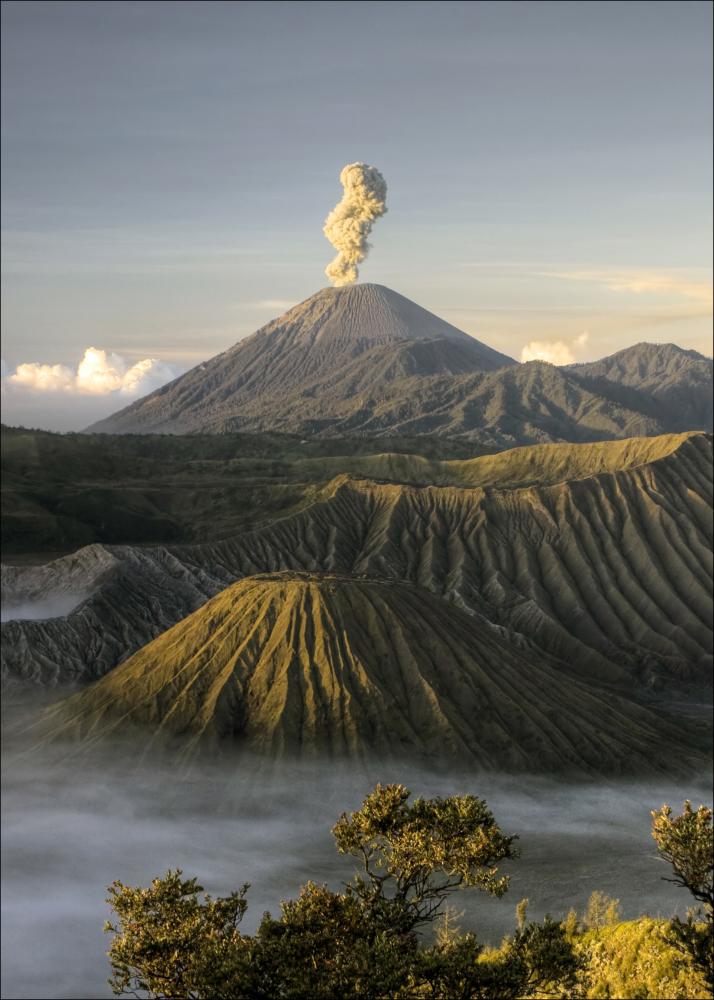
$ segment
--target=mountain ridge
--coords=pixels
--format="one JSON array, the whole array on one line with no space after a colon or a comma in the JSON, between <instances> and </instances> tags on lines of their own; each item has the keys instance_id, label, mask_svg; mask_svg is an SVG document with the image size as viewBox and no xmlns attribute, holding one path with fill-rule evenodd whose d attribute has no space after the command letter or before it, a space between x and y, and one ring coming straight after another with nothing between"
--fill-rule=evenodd
<instances>
[{"instance_id":1,"label":"mountain ridge","mask_svg":"<svg viewBox=\"0 0 714 1000\"><path fill-rule=\"evenodd\" d=\"M517 363L512 359L490 348L403 296L384 286L367 283L321 290L220 354L109 418L94 425L90 430L98 430L123 423L127 414L141 412L145 406L153 406L169 394L179 394L175 405L192 405L198 393L197 412L206 407L205 396L218 406L229 396L234 404L251 400L267 388L271 392L299 391L310 380L343 367L369 351L428 341L442 344L445 354L458 356L458 366L470 370L490 370ZM448 359L437 363L450 370Z\"/></svg>"},{"instance_id":2,"label":"mountain ridge","mask_svg":"<svg viewBox=\"0 0 714 1000\"><path fill-rule=\"evenodd\" d=\"M711 362L674 347L668 351L655 345L637 345L600 362L557 368L544 362L519 363L484 344L397 293L381 285L364 284L322 290L220 354L87 430L102 433L210 433L283 431L309 436L434 434L462 437L490 448L562 441L583 441L712 428L712 409L708 394L712 379ZM650 359L641 376L643 353Z\"/></svg>"},{"instance_id":3,"label":"mountain ridge","mask_svg":"<svg viewBox=\"0 0 714 1000\"><path fill-rule=\"evenodd\" d=\"M236 580L258 573L285 570L345 573L413 582L532 648L599 682L618 685L625 691L704 690L711 684L712 438L694 434L678 438L613 444L611 459L607 445L549 446L542 468L547 485L534 484L532 457L520 450L480 462L482 485L446 486L403 485L338 474L301 510L219 541L168 547L110 546L112 574L66 618L40 621L11 620L2 625L3 677L9 682L56 684L95 679ZM14 586L30 593L35 574L62 574L61 565L48 569L29 567L13 570ZM582 450L596 455L584 463L571 457ZM577 477L560 483L563 470Z\"/></svg>"}]
</instances>

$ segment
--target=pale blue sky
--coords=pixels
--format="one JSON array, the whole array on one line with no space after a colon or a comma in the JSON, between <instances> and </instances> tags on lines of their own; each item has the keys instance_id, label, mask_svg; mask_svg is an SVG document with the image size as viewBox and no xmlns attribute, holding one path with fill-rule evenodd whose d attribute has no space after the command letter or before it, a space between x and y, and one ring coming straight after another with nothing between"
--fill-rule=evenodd
<instances>
[{"instance_id":1,"label":"pale blue sky","mask_svg":"<svg viewBox=\"0 0 714 1000\"><path fill-rule=\"evenodd\" d=\"M324 217L340 196L339 170L358 159L377 165L387 180L389 213L374 226L372 252L360 276L392 287L516 358L529 341L562 341L578 360L600 356L641 340L670 341L711 353L711 5L707 2L407 3L3 2L3 356L10 372L23 361L74 366L89 345L121 355L128 364L151 355L181 370L227 346L322 286L332 249L321 233ZM33 404L43 415L50 402L33 392Z\"/></svg>"}]
</instances>

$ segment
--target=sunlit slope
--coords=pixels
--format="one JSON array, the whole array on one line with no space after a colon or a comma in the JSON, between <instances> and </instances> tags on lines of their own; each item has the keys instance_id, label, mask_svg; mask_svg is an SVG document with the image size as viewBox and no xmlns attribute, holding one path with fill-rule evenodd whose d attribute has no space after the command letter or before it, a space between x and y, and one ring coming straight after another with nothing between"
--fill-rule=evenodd
<instances>
[{"instance_id":1,"label":"sunlit slope","mask_svg":"<svg viewBox=\"0 0 714 1000\"><path fill-rule=\"evenodd\" d=\"M579 770L616 773L680 767L696 755L672 726L646 710L569 678L544 660L534 661L470 616L418 588L401 583L286 573L247 578L228 588L91 687L49 711L52 735L92 741L123 737L139 748L163 734L178 738L183 749L207 744L213 751L222 740L274 755L313 754L360 756L373 753L468 760L484 768L541 771Z\"/></svg>"},{"instance_id":2,"label":"sunlit slope","mask_svg":"<svg viewBox=\"0 0 714 1000\"><path fill-rule=\"evenodd\" d=\"M5 558L45 552L69 552L88 544L181 544L226 538L262 526L310 505L320 488L340 474L411 484L512 487L533 484L544 485L628 468L664 457L679 447L686 434L577 445L533 446L485 456L482 449L466 443L432 437L373 439L352 438L307 440L288 435L63 435L2 428L2 545Z\"/></svg>"},{"instance_id":3,"label":"sunlit slope","mask_svg":"<svg viewBox=\"0 0 714 1000\"><path fill-rule=\"evenodd\" d=\"M669 679L711 684L712 478L711 439L701 435L684 439L676 450L648 464L545 486L505 489L418 488L344 479L329 498L297 517L273 524L269 531L214 547L212 558L245 574L275 568L334 569L409 580L483 614L489 620L520 633L579 668L600 676L624 667L638 684L651 685Z\"/></svg>"},{"instance_id":4,"label":"sunlit slope","mask_svg":"<svg viewBox=\"0 0 714 1000\"><path fill-rule=\"evenodd\" d=\"M560 479L564 469L577 470L583 477L539 485L504 487L412 486L339 476L323 488L307 509L217 544L147 549L116 547L110 550L120 564L112 576L67 620L7 623L3 628L4 675L49 683L97 677L238 578L282 570L347 573L412 582L506 630L512 639L558 658L570 672L637 692L665 686L674 691L711 686L712 480L712 441L702 434L640 442L623 442L582 451L566 446L544 450L547 477ZM473 463L483 463L482 478L519 481L534 474L527 448ZM587 455L597 473L588 475Z\"/></svg>"},{"instance_id":5,"label":"sunlit slope","mask_svg":"<svg viewBox=\"0 0 714 1000\"><path fill-rule=\"evenodd\" d=\"M629 469L664 458L673 453L691 436L687 433L580 444L556 444L525 446L465 460L434 461L418 455L399 453L354 456L348 459L337 456L305 460L294 465L305 475L315 478L328 469L364 477L404 483L511 488L526 485L544 485Z\"/></svg>"}]
</instances>

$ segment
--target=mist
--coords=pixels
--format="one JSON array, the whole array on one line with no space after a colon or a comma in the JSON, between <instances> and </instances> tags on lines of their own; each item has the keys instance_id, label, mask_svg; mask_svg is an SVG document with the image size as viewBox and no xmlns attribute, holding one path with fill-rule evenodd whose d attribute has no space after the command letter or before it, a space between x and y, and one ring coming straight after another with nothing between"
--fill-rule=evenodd
<instances>
[{"instance_id":1,"label":"mist","mask_svg":"<svg viewBox=\"0 0 714 1000\"><path fill-rule=\"evenodd\" d=\"M78 594L69 592L45 599L29 601L13 604L1 603L0 608L0 621L21 620L43 620L67 616L86 599L87 593Z\"/></svg>"},{"instance_id":2,"label":"mist","mask_svg":"<svg viewBox=\"0 0 714 1000\"><path fill-rule=\"evenodd\" d=\"M131 767L112 749L90 759L73 756L62 745L28 753L38 702L33 694L33 705L22 699L5 708L2 869L2 996L24 998L110 998L103 922L110 917L105 888L115 879L139 886L177 866L214 894L224 894L250 881L244 931L253 933L265 909L277 913L280 899L295 897L307 879L338 889L355 871L352 860L338 855L329 830L342 811L355 809L376 782L400 781L422 796L470 793L485 798L504 831L519 834L522 857L503 868L512 875L511 889L500 902L470 889L457 894L452 903L465 913L461 929L475 931L481 940L495 944L513 928L513 910L521 896L530 898L529 917L563 916L572 905L581 911L594 888L620 899L624 916L685 914L691 901L687 892L661 880L667 869L656 857L649 831L649 811L667 801L676 807L687 797L697 804L711 800L706 775L693 776L690 782L672 781L566 783L551 779L478 774L470 770L420 768L407 763L305 761L298 763L272 762L243 755L209 767L205 763L179 775L156 762Z\"/></svg>"}]
</instances>

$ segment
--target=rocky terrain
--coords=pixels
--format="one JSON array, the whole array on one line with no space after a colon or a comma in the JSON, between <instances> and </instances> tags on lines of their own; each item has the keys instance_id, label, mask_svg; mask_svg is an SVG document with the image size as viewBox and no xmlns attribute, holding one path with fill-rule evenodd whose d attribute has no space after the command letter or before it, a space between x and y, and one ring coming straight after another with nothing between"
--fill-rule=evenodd
<instances>
[{"instance_id":1,"label":"rocky terrain","mask_svg":"<svg viewBox=\"0 0 714 1000\"><path fill-rule=\"evenodd\" d=\"M335 573L413 583L471 614L471 618L535 657L546 655L560 662L571 675L629 692L705 690L711 684L712 442L708 435L692 434L581 446L560 445L438 464L440 474L469 485L413 485L342 473L320 488L305 508L220 542L180 546L110 546L111 570L68 617L38 621L16 620L3 624L3 673L7 682L67 683L97 679L236 580L256 574L283 571ZM15 567L6 579L5 599L11 603L15 589L28 594L39 572L46 587L50 577L66 578L66 558L44 567ZM410 469L409 457L360 459L383 473ZM96 547L70 557L97 567ZM424 458L411 465L411 475L424 474Z\"/></svg>"},{"instance_id":2,"label":"rocky terrain","mask_svg":"<svg viewBox=\"0 0 714 1000\"><path fill-rule=\"evenodd\" d=\"M563 441L580 442L712 428L712 360L672 345L640 344L595 364L558 368L542 362L519 364L459 330L395 292L380 285L360 284L321 290L251 336L89 429L95 432L176 434L280 431L309 436L369 436L434 434L459 437L490 448Z\"/></svg>"}]
</instances>

